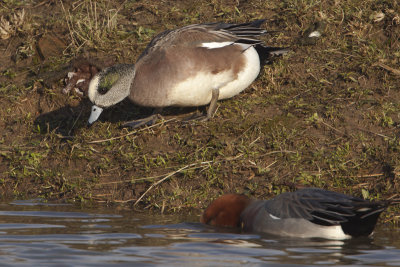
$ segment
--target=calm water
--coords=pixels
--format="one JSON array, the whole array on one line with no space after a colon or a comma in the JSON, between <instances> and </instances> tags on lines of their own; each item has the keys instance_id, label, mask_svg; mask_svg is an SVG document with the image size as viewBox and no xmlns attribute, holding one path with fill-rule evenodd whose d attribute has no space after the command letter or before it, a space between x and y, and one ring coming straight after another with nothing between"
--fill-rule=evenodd
<instances>
[{"instance_id":1,"label":"calm water","mask_svg":"<svg viewBox=\"0 0 400 267\"><path fill-rule=\"evenodd\" d=\"M29 202L18 201L0 204L0 266L108 266L112 265L125 266L287 266L400 266L400 229L382 225L377 229L373 238L354 239L348 242L281 238L251 234L243 234L225 229L215 229L198 223L198 216L170 216L143 214L130 211L117 211L112 209L90 210L81 210L68 205L54 205L31 201Z\"/></svg>"}]
</instances>

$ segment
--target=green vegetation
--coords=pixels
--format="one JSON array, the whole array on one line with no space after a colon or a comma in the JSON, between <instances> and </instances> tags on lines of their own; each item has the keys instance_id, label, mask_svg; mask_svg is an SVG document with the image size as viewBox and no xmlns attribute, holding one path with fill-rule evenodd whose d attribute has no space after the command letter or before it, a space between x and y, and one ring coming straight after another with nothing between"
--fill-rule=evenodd
<instances>
[{"instance_id":1,"label":"green vegetation","mask_svg":"<svg viewBox=\"0 0 400 267\"><path fill-rule=\"evenodd\" d=\"M260 198L267 198L282 192L312 186L374 199L398 199L400 190L400 78L400 17L398 1L339 1L292 0L278 1L232 1L226 0L200 1L90 1L16 1L6 0L0 6L1 27L9 27L0 40L0 174L0 195L2 199L43 197L49 200L74 201L84 204L118 204L167 212L203 209L210 201L222 193L237 192ZM105 111L100 122L89 128L85 127L90 111L90 102L73 94L64 96L61 92L68 62L76 57L92 59L105 63L133 63L156 33L189 24L215 21L242 22L267 17L266 29L279 32L264 37L265 42L272 46L290 47L293 51L264 68L257 80L241 94L229 100L221 101L215 117L210 121L184 124L179 121L195 110L172 108L164 110L164 120L154 126L134 131L120 127L123 121L145 116L152 110L133 107L127 102ZM310 44L301 41L303 32L319 20L326 24L322 36ZM399 219L399 206L392 206L386 214L388 222Z\"/></svg>"}]
</instances>

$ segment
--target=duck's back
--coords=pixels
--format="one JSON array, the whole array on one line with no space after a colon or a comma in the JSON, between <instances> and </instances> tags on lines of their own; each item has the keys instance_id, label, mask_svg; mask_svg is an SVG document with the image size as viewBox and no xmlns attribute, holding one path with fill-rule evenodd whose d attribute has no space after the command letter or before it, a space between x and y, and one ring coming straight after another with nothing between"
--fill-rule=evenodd
<instances>
[{"instance_id":1,"label":"duck's back","mask_svg":"<svg viewBox=\"0 0 400 267\"><path fill-rule=\"evenodd\" d=\"M162 33L154 38L136 63L136 71L135 78L132 84L130 98L135 104L154 107L175 106L196 106L208 104L211 99L212 89L220 89L219 99L229 98L237 94L250 85L258 75L260 68L259 56L251 44L235 43L240 38L227 32L217 30L206 25L192 25L175 30Z\"/></svg>"}]
</instances>

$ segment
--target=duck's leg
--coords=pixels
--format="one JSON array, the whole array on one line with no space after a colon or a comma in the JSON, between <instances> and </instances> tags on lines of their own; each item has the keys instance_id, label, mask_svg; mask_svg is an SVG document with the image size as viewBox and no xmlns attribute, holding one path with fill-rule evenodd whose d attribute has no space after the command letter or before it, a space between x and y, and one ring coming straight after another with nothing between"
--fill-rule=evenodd
<instances>
[{"instance_id":1,"label":"duck's leg","mask_svg":"<svg viewBox=\"0 0 400 267\"><path fill-rule=\"evenodd\" d=\"M162 118L162 116L160 114L162 110L162 108L156 108L153 112L153 114L145 118L137 120L133 120L128 122L126 122L121 126L125 127L129 127L133 129L139 128L140 127L144 125L149 126L150 126L156 123L157 120Z\"/></svg>"},{"instance_id":2,"label":"duck's leg","mask_svg":"<svg viewBox=\"0 0 400 267\"><path fill-rule=\"evenodd\" d=\"M207 114L201 114L197 113L190 116L189 117L182 120L184 122L193 121L191 120L202 121L206 121L212 118L217 108L217 103L219 95L219 90L218 88L212 90L212 97L209 106L207 110Z\"/></svg>"},{"instance_id":3,"label":"duck's leg","mask_svg":"<svg viewBox=\"0 0 400 267\"><path fill-rule=\"evenodd\" d=\"M212 90L212 98L210 102L210 104L207 111L207 119L208 119L212 118L215 113L215 112L217 108L217 103L219 96L219 88Z\"/></svg>"}]
</instances>

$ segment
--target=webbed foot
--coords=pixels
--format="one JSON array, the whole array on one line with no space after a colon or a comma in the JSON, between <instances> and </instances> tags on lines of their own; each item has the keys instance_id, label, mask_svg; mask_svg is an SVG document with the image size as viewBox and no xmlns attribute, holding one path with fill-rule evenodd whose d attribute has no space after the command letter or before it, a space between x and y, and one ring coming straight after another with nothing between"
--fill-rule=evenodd
<instances>
[{"instance_id":1,"label":"webbed foot","mask_svg":"<svg viewBox=\"0 0 400 267\"><path fill-rule=\"evenodd\" d=\"M136 129L142 126L150 126L155 124L157 120L161 119L163 117L159 114L154 114L150 116L142 119L126 122L121 126L125 127L129 127L133 129Z\"/></svg>"},{"instance_id":2,"label":"webbed foot","mask_svg":"<svg viewBox=\"0 0 400 267\"><path fill-rule=\"evenodd\" d=\"M183 123L187 123L191 121L206 121L210 119L208 118L207 114L201 113L197 111L198 112L194 113L191 115L187 117L186 117L183 119L182 120Z\"/></svg>"}]
</instances>

